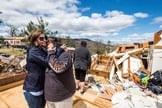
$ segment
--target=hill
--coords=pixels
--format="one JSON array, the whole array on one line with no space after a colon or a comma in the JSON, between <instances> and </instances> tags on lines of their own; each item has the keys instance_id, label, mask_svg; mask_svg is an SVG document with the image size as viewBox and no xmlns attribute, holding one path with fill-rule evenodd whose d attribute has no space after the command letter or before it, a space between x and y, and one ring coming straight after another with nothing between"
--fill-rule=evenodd
<instances>
[{"instance_id":1,"label":"hill","mask_svg":"<svg viewBox=\"0 0 162 108\"><path fill-rule=\"evenodd\" d=\"M112 47L110 46L112 45L103 44L105 43L95 41L85 38L80 38L76 39L72 39L72 44L73 42L75 46L73 47L79 47L81 42L82 41L86 41L87 42L87 46L91 53L91 54L95 54L96 53L101 54L105 53L106 50L110 50L108 48Z\"/></svg>"}]
</instances>

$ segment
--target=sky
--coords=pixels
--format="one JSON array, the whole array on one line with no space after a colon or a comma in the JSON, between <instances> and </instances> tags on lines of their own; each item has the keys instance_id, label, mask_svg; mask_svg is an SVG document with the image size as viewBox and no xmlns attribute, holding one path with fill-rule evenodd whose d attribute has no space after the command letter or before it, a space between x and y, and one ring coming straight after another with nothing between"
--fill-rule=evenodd
<instances>
[{"instance_id":1,"label":"sky","mask_svg":"<svg viewBox=\"0 0 162 108\"><path fill-rule=\"evenodd\" d=\"M139 42L152 41L155 33L162 29L162 0L0 0L0 13L1 11L0 18L4 23L0 25L0 35L5 36L9 36L9 32L10 28L9 25L13 26L19 30L24 29L30 21L37 23L37 18L41 17L49 23L48 29L52 31L58 31L57 36L69 36L72 38L87 38L92 40L106 43L109 41L116 43L132 43Z\"/></svg>"}]
</instances>

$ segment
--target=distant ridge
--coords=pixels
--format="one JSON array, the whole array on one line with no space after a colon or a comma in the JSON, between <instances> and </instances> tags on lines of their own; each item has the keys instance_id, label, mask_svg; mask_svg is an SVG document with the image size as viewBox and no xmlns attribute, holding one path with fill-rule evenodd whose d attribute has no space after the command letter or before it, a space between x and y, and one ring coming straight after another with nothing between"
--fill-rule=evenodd
<instances>
[{"instance_id":1,"label":"distant ridge","mask_svg":"<svg viewBox=\"0 0 162 108\"><path fill-rule=\"evenodd\" d=\"M95 42L87 38L75 38L71 40L78 41L84 41Z\"/></svg>"},{"instance_id":2,"label":"distant ridge","mask_svg":"<svg viewBox=\"0 0 162 108\"><path fill-rule=\"evenodd\" d=\"M104 43L99 43L96 41L90 40L92 39L84 38L73 38L72 41L76 44L80 44L81 41L87 41L88 42L88 46L95 46L96 44L105 45Z\"/></svg>"}]
</instances>

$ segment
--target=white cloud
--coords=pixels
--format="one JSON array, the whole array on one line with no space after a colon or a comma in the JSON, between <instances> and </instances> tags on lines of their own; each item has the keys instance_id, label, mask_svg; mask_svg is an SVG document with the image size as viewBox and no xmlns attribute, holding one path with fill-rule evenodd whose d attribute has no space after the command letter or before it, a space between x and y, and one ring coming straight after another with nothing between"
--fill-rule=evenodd
<instances>
[{"instance_id":1,"label":"white cloud","mask_svg":"<svg viewBox=\"0 0 162 108\"><path fill-rule=\"evenodd\" d=\"M119 16L123 14L123 12L122 11L114 10L112 11L107 11L105 15L105 16L112 17Z\"/></svg>"},{"instance_id":2,"label":"white cloud","mask_svg":"<svg viewBox=\"0 0 162 108\"><path fill-rule=\"evenodd\" d=\"M7 26L2 26L4 27L0 26L0 32L2 31L6 31L10 28Z\"/></svg>"},{"instance_id":3,"label":"white cloud","mask_svg":"<svg viewBox=\"0 0 162 108\"><path fill-rule=\"evenodd\" d=\"M128 35L128 37L121 38L120 40L114 40L116 39L112 40L112 41L116 43L137 43L149 41L153 41L154 35L154 33L145 33L141 34L136 33Z\"/></svg>"},{"instance_id":4,"label":"white cloud","mask_svg":"<svg viewBox=\"0 0 162 108\"><path fill-rule=\"evenodd\" d=\"M138 38L139 41L152 41L154 36L154 33L147 33L139 34L135 33L135 34L130 35L130 38L134 39Z\"/></svg>"},{"instance_id":5,"label":"white cloud","mask_svg":"<svg viewBox=\"0 0 162 108\"><path fill-rule=\"evenodd\" d=\"M84 8L78 9L82 11L80 12L84 12L90 10L90 7L88 7Z\"/></svg>"},{"instance_id":6,"label":"white cloud","mask_svg":"<svg viewBox=\"0 0 162 108\"><path fill-rule=\"evenodd\" d=\"M23 1L19 0L1 0L1 2L0 11L4 12L0 15L3 21L8 24L12 25L19 29L25 27L29 21L33 21L36 22L38 17L42 16L45 21L49 22L49 29L53 31L57 30L60 35L69 35L73 37L80 37L78 38L87 37L93 38L98 37L102 37L117 36L120 31L131 26L136 22L136 18L144 18L148 16L147 14L143 13L136 13L133 15L129 15L124 13L124 12L116 10L109 11L107 10L104 15L103 15L99 13L92 13L91 15L87 16L83 16L81 12L87 11L91 9L90 7L86 7L78 8L77 5L79 2L79 0L38 0L40 1L26 0ZM5 30L0 30L2 32L6 32L7 27Z\"/></svg>"},{"instance_id":7,"label":"white cloud","mask_svg":"<svg viewBox=\"0 0 162 108\"><path fill-rule=\"evenodd\" d=\"M9 27L7 26L1 27L0 25L0 36L9 36L9 31L8 33Z\"/></svg>"},{"instance_id":8,"label":"white cloud","mask_svg":"<svg viewBox=\"0 0 162 108\"><path fill-rule=\"evenodd\" d=\"M138 18L145 18L149 16L147 13L137 12L139 13L135 13L134 16Z\"/></svg>"},{"instance_id":9,"label":"white cloud","mask_svg":"<svg viewBox=\"0 0 162 108\"><path fill-rule=\"evenodd\" d=\"M97 13L94 13L90 16L95 19L103 17L102 16L102 15Z\"/></svg>"},{"instance_id":10,"label":"white cloud","mask_svg":"<svg viewBox=\"0 0 162 108\"><path fill-rule=\"evenodd\" d=\"M153 19L154 24L155 23L159 23L162 22L162 15L161 17L157 17Z\"/></svg>"},{"instance_id":11,"label":"white cloud","mask_svg":"<svg viewBox=\"0 0 162 108\"><path fill-rule=\"evenodd\" d=\"M111 36L116 36L120 34L116 32L111 34L113 35Z\"/></svg>"},{"instance_id":12,"label":"white cloud","mask_svg":"<svg viewBox=\"0 0 162 108\"><path fill-rule=\"evenodd\" d=\"M162 29L162 25L160 25L161 30Z\"/></svg>"},{"instance_id":13,"label":"white cloud","mask_svg":"<svg viewBox=\"0 0 162 108\"><path fill-rule=\"evenodd\" d=\"M100 36L104 37L109 36L109 33L97 32L92 33L94 32L84 32L86 33L81 33L81 36L85 37L86 36L95 38L93 37L102 37Z\"/></svg>"},{"instance_id":14,"label":"white cloud","mask_svg":"<svg viewBox=\"0 0 162 108\"><path fill-rule=\"evenodd\" d=\"M5 36L6 37L10 35L6 32L2 32L4 33L0 33L0 36Z\"/></svg>"}]
</instances>

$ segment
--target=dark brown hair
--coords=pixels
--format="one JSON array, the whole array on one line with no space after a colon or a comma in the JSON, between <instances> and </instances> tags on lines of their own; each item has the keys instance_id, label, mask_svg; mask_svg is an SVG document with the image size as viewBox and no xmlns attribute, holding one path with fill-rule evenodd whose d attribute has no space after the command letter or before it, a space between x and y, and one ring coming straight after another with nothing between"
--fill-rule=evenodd
<instances>
[{"instance_id":1,"label":"dark brown hair","mask_svg":"<svg viewBox=\"0 0 162 108\"><path fill-rule=\"evenodd\" d=\"M57 45L61 46L61 38L53 37L51 37L48 39L50 43L51 43L55 46L59 46Z\"/></svg>"},{"instance_id":2,"label":"dark brown hair","mask_svg":"<svg viewBox=\"0 0 162 108\"><path fill-rule=\"evenodd\" d=\"M87 42L85 41L81 41L81 46L86 47L87 46Z\"/></svg>"}]
</instances>

